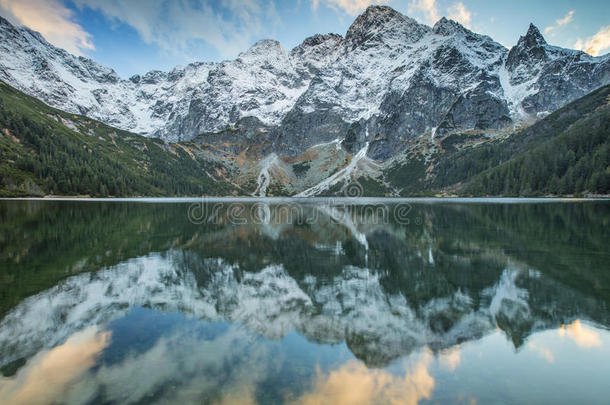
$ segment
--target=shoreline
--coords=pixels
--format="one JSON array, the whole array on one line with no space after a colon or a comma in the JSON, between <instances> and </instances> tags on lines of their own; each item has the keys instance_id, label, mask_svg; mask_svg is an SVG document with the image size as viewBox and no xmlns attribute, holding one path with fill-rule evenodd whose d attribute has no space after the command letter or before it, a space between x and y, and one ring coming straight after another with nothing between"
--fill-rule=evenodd
<instances>
[{"instance_id":1,"label":"shoreline","mask_svg":"<svg viewBox=\"0 0 610 405\"><path fill-rule=\"evenodd\" d=\"M536 203L571 202L610 201L610 196L572 197L257 197L253 196L247 197L170 197L84 197L54 196L52 197L0 197L0 201L59 201L66 202L70 201L87 202L125 202L158 203L228 202L304 203L321 202L329 202L359 204L373 203L377 202L398 203L404 202L423 203Z\"/></svg>"}]
</instances>

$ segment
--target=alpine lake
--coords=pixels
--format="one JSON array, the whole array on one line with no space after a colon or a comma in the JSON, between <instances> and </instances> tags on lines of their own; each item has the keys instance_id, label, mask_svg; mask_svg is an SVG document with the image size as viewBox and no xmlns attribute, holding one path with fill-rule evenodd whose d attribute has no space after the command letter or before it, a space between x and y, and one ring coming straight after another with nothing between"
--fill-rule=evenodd
<instances>
[{"instance_id":1,"label":"alpine lake","mask_svg":"<svg viewBox=\"0 0 610 405\"><path fill-rule=\"evenodd\" d=\"M0 404L410 404L608 404L610 400L610 200L492 199L263 199L0 200Z\"/></svg>"}]
</instances>

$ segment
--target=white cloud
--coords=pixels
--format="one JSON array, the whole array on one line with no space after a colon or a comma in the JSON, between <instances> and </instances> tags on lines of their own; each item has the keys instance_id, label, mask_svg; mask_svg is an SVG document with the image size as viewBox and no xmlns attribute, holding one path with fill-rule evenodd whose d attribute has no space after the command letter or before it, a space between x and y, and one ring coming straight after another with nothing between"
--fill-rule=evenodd
<instances>
[{"instance_id":1,"label":"white cloud","mask_svg":"<svg viewBox=\"0 0 610 405\"><path fill-rule=\"evenodd\" d=\"M333 9L343 11L348 14L354 16L360 13L370 5L388 3L390 0L312 0L312 8L314 11L318 9L320 2Z\"/></svg>"},{"instance_id":2,"label":"white cloud","mask_svg":"<svg viewBox=\"0 0 610 405\"><path fill-rule=\"evenodd\" d=\"M413 14L411 13L423 12L426 22L430 24L437 22L440 18L438 9L436 4L436 0L412 0L408 7L408 13Z\"/></svg>"},{"instance_id":3,"label":"white cloud","mask_svg":"<svg viewBox=\"0 0 610 405\"><path fill-rule=\"evenodd\" d=\"M570 10L564 17L556 20L554 26L549 26L544 29L545 34L547 34L551 33L560 27L564 26L568 24L572 21L575 10Z\"/></svg>"},{"instance_id":4,"label":"white cloud","mask_svg":"<svg viewBox=\"0 0 610 405\"><path fill-rule=\"evenodd\" d=\"M461 362L461 350L459 345L444 351L439 354L438 359L439 363L444 368L451 372L455 371L458 366Z\"/></svg>"},{"instance_id":5,"label":"white cloud","mask_svg":"<svg viewBox=\"0 0 610 405\"><path fill-rule=\"evenodd\" d=\"M589 38L584 40L578 39L574 46L575 49L582 50L594 56L598 56L603 53L602 51L610 49L610 25L601 28L596 34Z\"/></svg>"},{"instance_id":6,"label":"white cloud","mask_svg":"<svg viewBox=\"0 0 610 405\"><path fill-rule=\"evenodd\" d=\"M128 25L135 29L146 43L157 45L166 51L185 55L194 41L201 40L216 49L222 57L231 58L247 48L254 40L258 39L275 24L277 17L272 0L264 3L254 0L225 0L217 8L205 0L134 0L130 1L112 0L101 1L97 0L73 0L77 6L99 11L109 19Z\"/></svg>"},{"instance_id":7,"label":"white cloud","mask_svg":"<svg viewBox=\"0 0 610 405\"><path fill-rule=\"evenodd\" d=\"M530 342L527 346L529 349L536 353L544 359L550 364L554 364L554 356L553 351L543 345L540 345L535 342Z\"/></svg>"},{"instance_id":8,"label":"white cloud","mask_svg":"<svg viewBox=\"0 0 610 405\"><path fill-rule=\"evenodd\" d=\"M419 14L423 16L425 22L431 25L435 23L440 19L441 13L435 0L412 0L408 7L408 14ZM472 12L467 9L463 2L460 1L453 4L445 10L448 17L460 23L470 29L472 17Z\"/></svg>"},{"instance_id":9,"label":"white cloud","mask_svg":"<svg viewBox=\"0 0 610 405\"><path fill-rule=\"evenodd\" d=\"M0 9L6 17L14 23L22 25L39 32L44 36L47 41L72 53L78 55L83 55L84 51L96 49L93 44L91 35L83 29L80 25L73 21L73 15L72 11L65 7L60 0L0 0Z\"/></svg>"},{"instance_id":10,"label":"white cloud","mask_svg":"<svg viewBox=\"0 0 610 405\"><path fill-rule=\"evenodd\" d=\"M466 7L462 2L457 2L447 9L448 15L449 18L454 20L460 23L469 29L471 26L471 22L472 14Z\"/></svg>"},{"instance_id":11,"label":"white cloud","mask_svg":"<svg viewBox=\"0 0 610 405\"><path fill-rule=\"evenodd\" d=\"M568 12L568 13L564 18L556 20L556 23L561 26L565 25L572 21L572 18L575 11L573 10L572 10Z\"/></svg>"}]
</instances>

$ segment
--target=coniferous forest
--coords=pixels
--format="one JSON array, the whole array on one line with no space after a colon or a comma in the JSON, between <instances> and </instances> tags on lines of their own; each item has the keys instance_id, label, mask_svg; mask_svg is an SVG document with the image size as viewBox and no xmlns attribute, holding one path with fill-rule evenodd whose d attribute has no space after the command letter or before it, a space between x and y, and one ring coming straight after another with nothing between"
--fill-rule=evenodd
<instances>
[{"instance_id":1,"label":"coniferous forest","mask_svg":"<svg viewBox=\"0 0 610 405\"><path fill-rule=\"evenodd\" d=\"M232 190L227 183L214 181L210 174L218 165L198 157L194 145L190 151L188 144L178 147L167 145L161 140L141 136L118 130L89 119L55 110L34 99L23 94L2 83L0 87L0 171L0 196L85 195L98 197L109 196L171 196L213 194L229 194Z\"/></svg>"}]
</instances>

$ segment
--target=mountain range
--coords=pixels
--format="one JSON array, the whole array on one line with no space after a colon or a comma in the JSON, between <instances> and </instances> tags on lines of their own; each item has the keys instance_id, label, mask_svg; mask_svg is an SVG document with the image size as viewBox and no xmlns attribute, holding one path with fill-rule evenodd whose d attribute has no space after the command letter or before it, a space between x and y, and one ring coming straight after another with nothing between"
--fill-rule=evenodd
<instances>
[{"instance_id":1,"label":"mountain range","mask_svg":"<svg viewBox=\"0 0 610 405\"><path fill-rule=\"evenodd\" d=\"M454 161L455 153L467 154L482 144L503 143L572 101L610 84L610 55L593 57L583 52L550 46L533 24L510 50L489 37L472 32L455 21L443 18L430 28L386 6L372 6L357 17L344 36L336 34L314 35L289 51L273 40L261 40L233 60L216 63L195 63L166 72L154 71L122 80L113 70L84 57L77 57L48 43L41 35L24 27L16 27L0 17L0 81L64 112L96 120L120 130L147 137L160 138L165 148L187 149L205 173L213 166L223 175L209 174L215 180L230 184L235 194L310 196L347 193L347 185L357 183L352 195L371 194L403 195L451 189L492 166L465 176L457 175L453 184L438 176L438 166ZM480 191L498 194L532 193L569 194L581 192L606 193L603 185L610 173L602 165L601 180L587 177L581 187L569 184L558 191L537 187L517 191L507 187ZM159 189L162 194L194 194L193 187L168 191ZM200 190L206 194L218 194L228 188L207 187ZM67 192L37 184L42 193ZM558 185L567 170L556 175Z\"/></svg>"}]
</instances>

